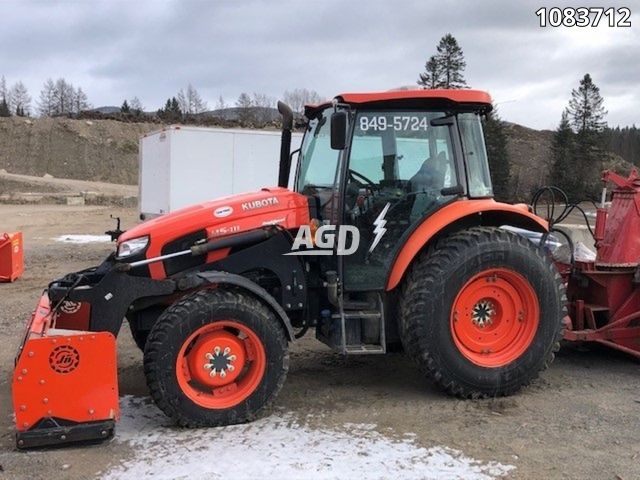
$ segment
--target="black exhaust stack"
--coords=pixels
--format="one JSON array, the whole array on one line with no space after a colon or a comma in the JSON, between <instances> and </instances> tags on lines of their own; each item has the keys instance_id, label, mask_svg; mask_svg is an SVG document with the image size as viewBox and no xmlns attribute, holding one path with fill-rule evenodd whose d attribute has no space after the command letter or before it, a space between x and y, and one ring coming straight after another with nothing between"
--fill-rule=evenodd
<instances>
[{"instance_id":1,"label":"black exhaust stack","mask_svg":"<svg viewBox=\"0 0 640 480\"><path fill-rule=\"evenodd\" d=\"M282 116L282 131L281 146L279 170L278 182L278 186L286 188L288 187L290 168L290 157L291 139L293 124L293 113L290 107L286 104L278 100L277 107L279 112Z\"/></svg>"}]
</instances>

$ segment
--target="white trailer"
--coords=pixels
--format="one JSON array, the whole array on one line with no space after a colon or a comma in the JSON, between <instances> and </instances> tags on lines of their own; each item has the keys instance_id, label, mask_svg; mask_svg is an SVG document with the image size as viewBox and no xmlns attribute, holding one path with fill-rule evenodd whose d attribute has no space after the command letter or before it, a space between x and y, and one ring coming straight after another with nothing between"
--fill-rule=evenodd
<instances>
[{"instance_id":1,"label":"white trailer","mask_svg":"<svg viewBox=\"0 0 640 480\"><path fill-rule=\"evenodd\" d=\"M170 212L183 207L232 194L254 191L263 187L277 185L281 132L260 130L207 128L174 125L141 136L139 144L139 206L141 218L148 218ZM302 133L292 133L292 151L300 147Z\"/></svg>"}]
</instances>

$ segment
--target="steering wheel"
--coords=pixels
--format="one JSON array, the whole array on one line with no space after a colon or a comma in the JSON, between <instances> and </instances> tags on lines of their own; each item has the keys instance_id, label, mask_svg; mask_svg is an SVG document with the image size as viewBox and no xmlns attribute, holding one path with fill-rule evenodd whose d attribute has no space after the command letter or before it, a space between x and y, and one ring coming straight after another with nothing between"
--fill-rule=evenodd
<instances>
[{"instance_id":1,"label":"steering wheel","mask_svg":"<svg viewBox=\"0 0 640 480\"><path fill-rule=\"evenodd\" d=\"M348 170L349 175L349 179L369 188L372 192L379 189L379 185L374 182L362 174L351 169Z\"/></svg>"}]
</instances>

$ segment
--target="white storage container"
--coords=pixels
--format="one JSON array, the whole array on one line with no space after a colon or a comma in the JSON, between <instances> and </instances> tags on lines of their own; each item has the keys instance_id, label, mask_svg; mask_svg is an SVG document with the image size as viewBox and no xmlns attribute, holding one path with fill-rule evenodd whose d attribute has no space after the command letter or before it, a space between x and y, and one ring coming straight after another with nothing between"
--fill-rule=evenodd
<instances>
[{"instance_id":1,"label":"white storage container","mask_svg":"<svg viewBox=\"0 0 640 480\"><path fill-rule=\"evenodd\" d=\"M275 131L211 128L204 128L173 125L140 137L139 160L139 206L141 215L148 218L201 202L232 194L254 191L264 187L277 185L280 151L281 132ZM302 134L293 132L291 151L300 147ZM292 164L291 183L296 168Z\"/></svg>"}]
</instances>

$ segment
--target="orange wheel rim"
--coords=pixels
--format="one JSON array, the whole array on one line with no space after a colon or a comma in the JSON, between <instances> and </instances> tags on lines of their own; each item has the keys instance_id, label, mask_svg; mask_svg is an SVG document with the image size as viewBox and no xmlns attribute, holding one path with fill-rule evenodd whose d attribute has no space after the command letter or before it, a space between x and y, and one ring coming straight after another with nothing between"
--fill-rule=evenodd
<instances>
[{"instance_id":1,"label":"orange wheel rim","mask_svg":"<svg viewBox=\"0 0 640 480\"><path fill-rule=\"evenodd\" d=\"M257 388L264 375L266 368L266 353L261 341L253 330L238 322L227 320L223 320L206 325L194 331L183 344L178 356L176 366L176 374L179 386L186 396L195 403L205 408L214 409L222 409L234 407L248 398Z\"/></svg>"},{"instance_id":2,"label":"orange wheel rim","mask_svg":"<svg viewBox=\"0 0 640 480\"><path fill-rule=\"evenodd\" d=\"M539 324L539 305L535 291L527 279L514 271L502 268L497 268L484 271L474 276L462 287L453 304L450 321L451 331L455 345L465 358L479 366L493 368L500 367L508 364L522 356L532 343Z\"/></svg>"}]
</instances>

